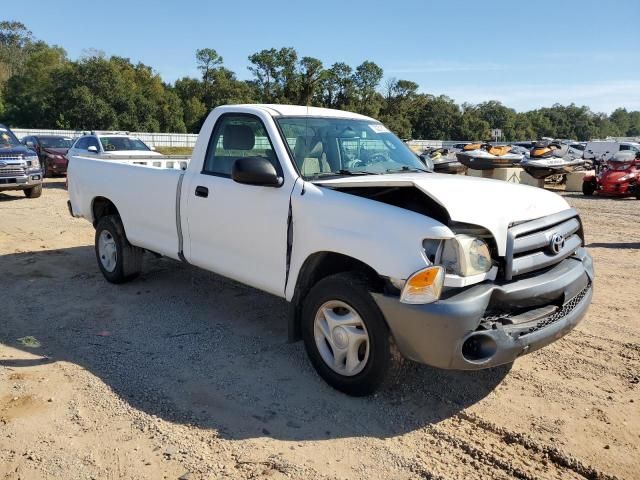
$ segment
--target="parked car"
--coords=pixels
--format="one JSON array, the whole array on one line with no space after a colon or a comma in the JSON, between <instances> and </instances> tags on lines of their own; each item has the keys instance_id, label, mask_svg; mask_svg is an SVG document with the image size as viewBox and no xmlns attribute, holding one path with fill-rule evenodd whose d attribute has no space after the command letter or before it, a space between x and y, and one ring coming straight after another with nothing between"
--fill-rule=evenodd
<instances>
[{"instance_id":1,"label":"parked car","mask_svg":"<svg viewBox=\"0 0 640 480\"><path fill-rule=\"evenodd\" d=\"M564 336L583 318L592 299L594 274L579 215L560 195L540 189L493 180L428 172L413 152L377 120L345 111L282 105L234 105L215 108L205 121L186 171L154 168L123 162L72 156L68 168L70 214L87 219L95 226L95 251L99 269L110 283L123 283L139 275L145 250L191 264L287 299L290 303L289 338L303 339L309 358L320 376L337 389L352 395L368 395L380 385L396 358L395 349L408 359L443 368L474 370L509 363Z\"/></svg>"},{"instance_id":2,"label":"parked car","mask_svg":"<svg viewBox=\"0 0 640 480\"><path fill-rule=\"evenodd\" d=\"M73 139L69 137L50 135L33 135L22 138L22 143L37 153L40 161L43 177L51 175L61 175L66 174L68 161L65 156L73 143Z\"/></svg>"},{"instance_id":3,"label":"parked car","mask_svg":"<svg viewBox=\"0 0 640 480\"><path fill-rule=\"evenodd\" d=\"M630 152L633 154L640 152L640 143L630 142L606 141L590 141L585 145L583 156L584 159L593 160L607 161L611 159L619 152Z\"/></svg>"},{"instance_id":4,"label":"parked car","mask_svg":"<svg viewBox=\"0 0 640 480\"><path fill-rule=\"evenodd\" d=\"M80 155L85 157L106 158L145 156L157 156L162 155L148 146L138 138L125 132L90 132L92 133L80 136L69 150L67 154L67 158Z\"/></svg>"},{"instance_id":5,"label":"parked car","mask_svg":"<svg viewBox=\"0 0 640 480\"><path fill-rule=\"evenodd\" d=\"M12 190L22 190L27 198L36 198L41 196L42 190L42 172L37 154L32 150L21 144L19 140L8 127L0 124L0 192Z\"/></svg>"}]
</instances>

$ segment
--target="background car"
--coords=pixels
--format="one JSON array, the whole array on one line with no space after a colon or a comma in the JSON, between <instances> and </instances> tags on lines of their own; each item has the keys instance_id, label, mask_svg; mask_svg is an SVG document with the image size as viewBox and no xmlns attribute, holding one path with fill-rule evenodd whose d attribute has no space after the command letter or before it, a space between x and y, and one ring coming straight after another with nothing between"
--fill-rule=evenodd
<instances>
[{"instance_id":1,"label":"background car","mask_svg":"<svg viewBox=\"0 0 640 480\"><path fill-rule=\"evenodd\" d=\"M61 175L66 174L68 161L65 156L73 143L73 139L70 137L50 135L33 135L22 138L22 143L37 153L39 158L44 177L55 175Z\"/></svg>"},{"instance_id":2,"label":"background car","mask_svg":"<svg viewBox=\"0 0 640 480\"><path fill-rule=\"evenodd\" d=\"M138 138L127 133L123 132L93 132L80 136L66 154L68 159L74 156L83 156L88 157L95 156L101 158L142 155L146 156L153 155L161 155L148 146Z\"/></svg>"}]
</instances>

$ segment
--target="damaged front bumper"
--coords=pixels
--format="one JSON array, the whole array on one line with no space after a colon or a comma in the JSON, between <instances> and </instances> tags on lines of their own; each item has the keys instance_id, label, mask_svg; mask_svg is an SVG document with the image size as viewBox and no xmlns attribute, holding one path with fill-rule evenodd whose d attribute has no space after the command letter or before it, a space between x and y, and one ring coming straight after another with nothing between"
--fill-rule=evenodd
<instances>
[{"instance_id":1,"label":"damaged front bumper","mask_svg":"<svg viewBox=\"0 0 640 480\"><path fill-rule=\"evenodd\" d=\"M397 297L376 293L371 293L387 321L398 347L403 355L412 360L442 368L468 370L487 368L511 362L521 355L532 352L562 337L575 327L584 316L592 299L594 270L591 257L583 247L571 256L544 273L508 283L484 283L468 288L457 294L431 304L419 305L402 304Z\"/></svg>"}]
</instances>

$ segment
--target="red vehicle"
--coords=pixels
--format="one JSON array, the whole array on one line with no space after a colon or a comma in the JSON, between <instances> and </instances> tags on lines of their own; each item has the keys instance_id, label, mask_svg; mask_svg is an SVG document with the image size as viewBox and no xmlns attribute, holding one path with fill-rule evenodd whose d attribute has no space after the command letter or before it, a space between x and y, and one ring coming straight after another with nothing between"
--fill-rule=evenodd
<instances>
[{"instance_id":1,"label":"red vehicle","mask_svg":"<svg viewBox=\"0 0 640 480\"><path fill-rule=\"evenodd\" d=\"M33 135L22 138L22 143L37 152L43 171L43 176L48 177L55 175L62 175L66 174L68 161L66 155L73 142L70 137L50 135Z\"/></svg>"},{"instance_id":2,"label":"red vehicle","mask_svg":"<svg viewBox=\"0 0 640 480\"><path fill-rule=\"evenodd\" d=\"M583 178L583 184L582 188L583 194L589 196L595 193L599 195L620 197L633 196L640 200L640 152L634 156L625 153L620 153L613 158L607 161L605 167L594 175L588 175Z\"/></svg>"}]
</instances>

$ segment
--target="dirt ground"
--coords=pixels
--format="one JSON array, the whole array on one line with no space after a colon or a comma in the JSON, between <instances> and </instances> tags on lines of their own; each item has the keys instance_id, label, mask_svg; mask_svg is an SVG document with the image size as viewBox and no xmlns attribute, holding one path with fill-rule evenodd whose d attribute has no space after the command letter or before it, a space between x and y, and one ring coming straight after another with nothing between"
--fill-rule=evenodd
<instances>
[{"instance_id":1,"label":"dirt ground","mask_svg":"<svg viewBox=\"0 0 640 480\"><path fill-rule=\"evenodd\" d=\"M104 281L96 265L91 224L68 216L62 179L49 180L41 199L28 200L19 192L0 195L0 479L91 479L151 478L155 479L282 478L440 479L533 478L579 479L640 478L640 221L640 201L565 196L581 213L597 274L595 299L586 319L567 337L506 367L473 373L449 372L412 364L407 368L403 384L366 399L349 398L329 388L312 370L301 343L286 343L286 304L281 300L200 270L165 259L145 258L145 274L133 283L116 287Z\"/></svg>"}]
</instances>

